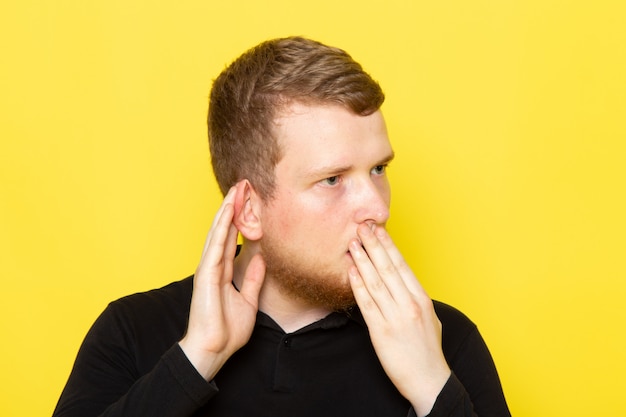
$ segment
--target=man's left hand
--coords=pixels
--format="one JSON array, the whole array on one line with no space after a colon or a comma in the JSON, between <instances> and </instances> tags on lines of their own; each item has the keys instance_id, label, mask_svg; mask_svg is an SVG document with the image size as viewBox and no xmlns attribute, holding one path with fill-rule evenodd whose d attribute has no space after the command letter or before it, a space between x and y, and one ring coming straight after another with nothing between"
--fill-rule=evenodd
<instances>
[{"instance_id":1,"label":"man's left hand","mask_svg":"<svg viewBox=\"0 0 626 417\"><path fill-rule=\"evenodd\" d=\"M363 223L358 226L357 232L360 240L355 239L350 242L349 249L355 264L349 271L350 281L356 301L368 326L372 343L385 371L400 393L410 401L419 416L425 416L430 412L438 395L450 376L451 372L442 352L441 341L441 324L434 310L432 301L422 287L383 227Z\"/></svg>"}]
</instances>

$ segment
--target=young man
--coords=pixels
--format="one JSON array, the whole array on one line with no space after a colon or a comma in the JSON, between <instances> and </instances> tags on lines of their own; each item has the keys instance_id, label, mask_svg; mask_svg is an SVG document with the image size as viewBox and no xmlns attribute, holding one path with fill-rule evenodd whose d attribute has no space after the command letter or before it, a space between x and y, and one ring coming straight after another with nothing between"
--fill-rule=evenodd
<instances>
[{"instance_id":1,"label":"young man","mask_svg":"<svg viewBox=\"0 0 626 417\"><path fill-rule=\"evenodd\" d=\"M209 105L209 136L214 173L225 197L211 228L195 276L160 289L130 296L110 304L87 335L54 416L400 416L510 416L495 367L476 326L455 309L429 299L384 228L389 215L390 189L385 170L393 155L380 107L385 97L380 88L344 51L302 38L286 38L264 42L239 57L214 82ZM236 247L238 233L244 238L241 248Z\"/></svg>"}]
</instances>

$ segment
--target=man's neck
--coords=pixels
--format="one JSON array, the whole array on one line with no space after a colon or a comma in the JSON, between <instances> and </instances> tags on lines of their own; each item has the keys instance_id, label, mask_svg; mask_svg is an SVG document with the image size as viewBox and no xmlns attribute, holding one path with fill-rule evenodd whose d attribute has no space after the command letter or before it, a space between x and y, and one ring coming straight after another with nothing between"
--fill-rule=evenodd
<instances>
[{"instance_id":1,"label":"man's neck","mask_svg":"<svg viewBox=\"0 0 626 417\"><path fill-rule=\"evenodd\" d=\"M309 305L296 298L285 293L272 278L271 275L266 274L264 283L259 296L259 310L268 315L287 333L292 333L325 317L333 311L326 308ZM249 245L243 245L240 252L235 260L233 280L237 288L242 288L245 272L250 261L257 251L249 247Z\"/></svg>"},{"instance_id":2,"label":"man's neck","mask_svg":"<svg viewBox=\"0 0 626 417\"><path fill-rule=\"evenodd\" d=\"M259 299L259 310L268 315L287 333L292 333L310 324L320 320L330 314L332 310L322 307L308 305L293 297L285 294L270 277L266 276L266 280L261 291Z\"/></svg>"}]
</instances>

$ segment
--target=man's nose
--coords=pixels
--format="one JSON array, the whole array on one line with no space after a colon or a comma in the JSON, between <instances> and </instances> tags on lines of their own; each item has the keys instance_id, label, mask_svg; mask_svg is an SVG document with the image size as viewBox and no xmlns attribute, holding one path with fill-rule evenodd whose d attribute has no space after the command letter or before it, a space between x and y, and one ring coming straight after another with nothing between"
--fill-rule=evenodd
<instances>
[{"instance_id":1,"label":"man's nose","mask_svg":"<svg viewBox=\"0 0 626 417\"><path fill-rule=\"evenodd\" d=\"M358 223L368 222L378 224L385 224L389 217L389 190L388 186L382 186L373 182L370 178L360 184L356 197L357 205L355 216L355 221Z\"/></svg>"}]
</instances>

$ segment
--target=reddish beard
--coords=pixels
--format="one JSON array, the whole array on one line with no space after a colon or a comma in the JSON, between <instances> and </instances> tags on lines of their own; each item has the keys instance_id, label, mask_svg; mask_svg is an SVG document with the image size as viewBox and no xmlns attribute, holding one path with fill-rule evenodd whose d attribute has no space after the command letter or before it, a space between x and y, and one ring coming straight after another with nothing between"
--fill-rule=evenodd
<instances>
[{"instance_id":1,"label":"reddish beard","mask_svg":"<svg viewBox=\"0 0 626 417\"><path fill-rule=\"evenodd\" d=\"M335 311L344 311L355 305L354 295L347 279L347 271L340 273L321 269L318 263L311 261L305 262L295 252L291 252L279 242L275 241L267 235L261 242L262 253L266 266L266 275L274 280L281 292L314 307L323 307Z\"/></svg>"}]
</instances>

